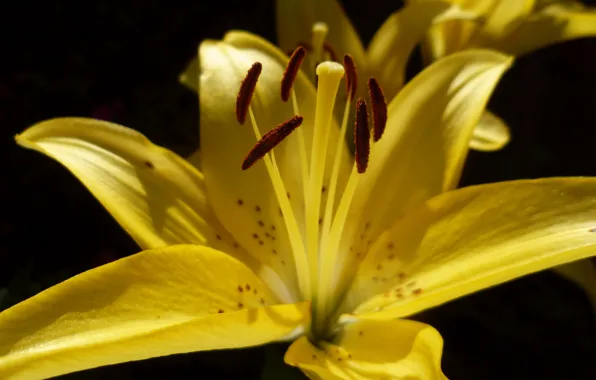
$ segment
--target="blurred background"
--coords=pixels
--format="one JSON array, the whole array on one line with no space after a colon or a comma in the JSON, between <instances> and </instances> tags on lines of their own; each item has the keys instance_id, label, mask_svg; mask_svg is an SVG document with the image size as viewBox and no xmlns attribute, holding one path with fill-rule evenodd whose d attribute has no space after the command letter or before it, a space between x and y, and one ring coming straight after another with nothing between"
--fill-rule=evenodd
<instances>
[{"instance_id":1,"label":"blurred background","mask_svg":"<svg viewBox=\"0 0 596 380\"><path fill-rule=\"evenodd\" d=\"M56 116L86 116L109 120L139 130L155 142L184 155L198 148L198 105L195 95L177 83L177 76L194 55L199 41L206 38L221 38L228 29L245 29L275 41L273 0L238 1L234 0L196 1L184 4L162 0L88 0L38 1L24 0L0 5L0 120L2 164L0 170L0 311L75 274L136 252L136 245L74 177L54 161L16 146L12 137L34 123ZM586 296L578 287L549 272L542 272L458 300L419 315L415 318L436 326L445 339L443 370L450 379L596 379L596 320ZM513 139L500 153L470 153L462 185L549 176L596 175L596 38L578 40L553 46L520 58L502 80L490 102L489 108L511 125ZM251 379L288 378L266 363L281 361L284 347L275 347L188 354L112 366L64 376L59 379L140 379L149 376L174 379L215 379L233 377ZM399 6L399 1L342 1L363 39L367 42L386 17ZM420 65L415 57L410 66L413 73Z\"/></svg>"}]
</instances>

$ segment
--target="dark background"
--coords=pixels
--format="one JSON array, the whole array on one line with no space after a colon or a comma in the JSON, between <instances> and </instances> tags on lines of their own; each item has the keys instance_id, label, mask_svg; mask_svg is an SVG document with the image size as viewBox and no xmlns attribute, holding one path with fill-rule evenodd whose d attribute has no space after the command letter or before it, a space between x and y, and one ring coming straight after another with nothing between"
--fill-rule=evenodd
<instances>
[{"instance_id":1,"label":"dark background","mask_svg":"<svg viewBox=\"0 0 596 380\"><path fill-rule=\"evenodd\" d=\"M273 0L242 1L228 0L190 2L184 5L163 0L79 1L4 2L0 9L0 155L2 162L0 173L0 306L1 310L79 272L138 251L137 247L93 198L63 167L42 155L17 147L12 137L34 123L55 116L89 116L107 119L139 130L155 142L185 155L198 147L198 105L195 96L177 83L177 76L195 53L199 41L205 38L220 38L227 29L245 29L275 41ZM416 316L438 328L445 340L443 368L450 379L596 379L596 337L593 314L586 297L578 288L549 272L543 272L461 299ZM596 39L584 39L553 46L520 58L498 86L489 107L509 123L514 137L510 145L499 153L471 153L464 175L463 185L514 179L552 176L596 175L594 152L596 120ZM259 378L265 359L283 354L281 347L189 354L118 365L61 377L65 379L140 379L151 375L176 379L227 378ZM396 1L349 1L343 3L365 41L396 7Z\"/></svg>"}]
</instances>

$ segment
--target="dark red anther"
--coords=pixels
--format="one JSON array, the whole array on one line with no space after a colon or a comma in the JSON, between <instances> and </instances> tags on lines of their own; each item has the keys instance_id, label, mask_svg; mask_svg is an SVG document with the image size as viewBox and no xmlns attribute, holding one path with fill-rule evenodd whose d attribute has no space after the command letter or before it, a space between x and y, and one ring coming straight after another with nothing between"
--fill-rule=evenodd
<instances>
[{"instance_id":1,"label":"dark red anther","mask_svg":"<svg viewBox=\"0 0 596 380\"><path fill-rule=\"evenodd\" d=\"M355 62L349 54L345 54L343 62L346 75L346 91L348 94L350 101L354 101L353 100L356 94L357 86L357 72Z\"/></svg>"},{"instance_id":2,"label":"dark red anther","mask_svg":"<svg viewBox=\"0 0 596 380\"><path fill-rule=\"evenodd\" d=\"M245 122L246 118L257 82L262 70L262 63L256 62L250 68L241 84L236 101L236 116L238 121L242 126Z\"/></svg>"},{"instance_id":3,"label":"dark red anther","mask_svg":"<svg viewBox=\"0 0 596 380\"><path fill-rule=\"evenodd\" d=\"M306 55L306 49L300 45L292 54L289 60L286 68L283 75L281 83L281 95L282 101L286 102L289 99L292 87L298 73L301 65Z\"/></svg>"},{"instance_id":4,"label":"dark red anther","mask_svg":"<svg viewBox=\"0 0 596 380\"><path fill-rule=\"evenodd\" d=\"M354 132L355 152L355 160L358 172L359 173L364 173L368 165L370 149L370 133L368 125L368 112L366 103L363 98L358 98L356 105L356 112Z\"/></svg>"},{"instance_id":5,"label":"dark red anther","mask_svg":"<svg viewBox=\"0 0 596 380\"><path fill-rule=\"evenodd\" d=\"M248 153L242 164L242 170L245 170L249 168L268 153L288 136L292 132L303 123L303 116L298 115L288 120L287 120L265 134L263 136Z\"/></svg>"},{"instance_id":6,"label":"dark red anther","mask_svg":"<svg viewBox=\"0 0 596 380\"><path fill-rule=\"evenodd\" d=\"M337 62L338 60L337 54L336 53L333 47L330 43L324 41L323 46L324 51L328 53L330 57L331 61Z\"/></svg>"},{"instance_id":7,"label":"dark red anther","mask_svg":"<svg viewBox=\"0 0 596 380\"><path fill-rule=\"evenodd\" d=\"M369 96L371 103L373 124L374 132L373 139L376 143L381 138L385 129L387 121L387 106L383 92L376 79L371 77L368 81Z\"/></svg>"}]
</instances>

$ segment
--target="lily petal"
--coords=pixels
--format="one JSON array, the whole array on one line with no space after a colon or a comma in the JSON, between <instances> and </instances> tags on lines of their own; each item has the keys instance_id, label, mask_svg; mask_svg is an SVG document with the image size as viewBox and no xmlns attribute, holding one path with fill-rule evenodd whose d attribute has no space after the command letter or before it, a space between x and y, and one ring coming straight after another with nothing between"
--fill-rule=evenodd
<instances>
[{"instance_id":1,"label":"lily petal","mask_svg":"<svg viewBox=\"0 0 596 380\"><path fill-rule=\"evenodd\" d=\"M480 30L480 25L477 21L463 20L450 20L433 26L428 30L427 37L422 46L422 50L426 64L430 64L431 62L465 48L473 37ZM491 12L500 0L448 0L449 3L459 6L462 10L473 13L479 18L483 18ZM420 3L428 3L436 0L409 0L408 6Z\"/></svg>"},{"instance_id":2,"label":"lily petal","mask_svg":"<svg viewBox=\"0 0 596 380\"><path fill-rule=\"evenodd\" d=\"M485 111L482 116L478 124L475 128L471 139L469 145L470 148L478 151L496 151L501 149L510 142L510 132L508 127L503 120L489 111Z\"/></svg>"},{"instance_id":3,"label":"lily petal","mask_svg":"<svg viewBox=\"0 0 596 380\"><path fill-rule=\"evenodd\" d=\"M279 273L285 273L285 277L289 283L295 282L296 276L293 255L289 241L296 238L288 233L271 180L263 162L259 162L244 172L241 167L245 156L257 141L249 119L243 127L235 119L236 95L249 67L258 60L262 65L262 71L251 104L261 135L294 115L292 104L281 102L280 84L285 66L280 61L283 54L275 47L259 37L237 32L223 41L206 41L200 45L200 94L209 94L200 97L201 166L205 174L206 187L215 212L221 222L239 243L255 256L268 263ZM275 148L274 154L297 221L302 220L304 213L303 178L300 174L302 162L296 157L300 148L297 133L304 133L306 151L310 153L313 128L316 93L314 87L303 74L299 73L293 87L300 107L299 112L305 119L299 130ZM344 143L337 136L339 129L335 122L329 136L333 143ZM347 173L349 168L347 151L344 156L343 173ZM330 157L327 161L329 169L334 162ZM335 151L335 145L329 150L329 158Z\"/></svg>"},{"instance_id":4,"label":"lily petal","mask_svg":"<svg viewBox=\"0 0 596 380\"><path fill-rule=\"evenodd\" d=\"M578 38L596 36L596 10L592 10L577 3L569 4L557 4L545 7L544 9L530 17L502 40L495 43L495 47L501 50L512 54L519 55L556 43Z\"/></svg>"},{"instance_id":5,"label":"lily petal","mask_svg":"<svg viewBox=\"0 0 596 380\"><path fill-rule=\"evenodd\" d=\"M39 123L16 136L17 142L24 147L36 150L58 161L77 177L117 221L143 249L155 248L175 244L192 243L205 245L228 252L234 257L242 261L278 291L284 288L279 275L284 272L274 270L270 265L271 261L250 254L242 248L221 224L215 215L207 197L203 175L196 170L196 154L190 157L191 164L169 150L152 144L146 137L134 130L115 124L99 120L84 118L58 118ZM281 292L279 296L287 299L288 295Z\"/></svg>"},{"instance_id":6,"label":"lily petal","mask_svg":"<svg viewBox=\"0 0 596 380\"><path fill-rule=\"evenodd\" d=\"M596 265L593 258L589 258L587 259L579 260L572 262L553 268L553 271L557 273L575 284L581 288L589 299L595 312L596 310Z\"/></svg>"},{"instance_id":7,"label":"lily petal","mask_svg":"<svg viewBox=\"0 0 596 380\"><path fill-rule=\"evenodd\" d=\"M443 343L440 334L432 327L415 321L403 320L384 321L362 320L344 326L338 335L332 339L331 343L319 342L320 348L315 347L306 337L302 337L292 344L285 356L286 363L301 368L310 378L331 379L446 379L441 370L440 365Z\"/></svg>"},{"instance_id":8,"label":"lily petal","mask_svg":"<svg viewBox=\"0 0 596 380\"><path fill-rule=\"evenodd\" d=\"M384 292L371 298L356 309L355 313L368 318L392 318L406 316L468 294L527 274L595 255L596 251L596 235L594 231L596 216L596 178L552 178L547 179L515 181L469 187L448 192L435 197L400 221L384 234L362 264L353 287L352 307L369 294ZM370 290L362 291L356 289L368 281ZM374 275L387 281L370 281Z\"/></svg>"},{"instance_id":9,"label":"lily petal","mask_svg":"<svg viewBox=\"0 0 596 380\"><path fill-rule=\"evenodd\" d=\"M309 303L269 306L275 302L267 287L243 264L222 252L209 248L190 245L179 245L145 251L78 275L0 313L0 378L9 380L40 379L100 366L173 354L205 350L254 346L286 338L300 329L309 319Z\"/></svg>"},{"instance_id":10,"label":"lily petal","mask_svg":"<svg viewBox=\"0 0 596 380\"><path fill-rule=\"evenodd\" d=\"M532 13L536 0L499 0L488 14L486 20L471 43L474 46L486 46L489 41L496 41L500 40L509 33L526 20L527 17Z\"/></svg>"},{"instance_id":11,"label":"lily petal","mask_svg":"<svg viewBox=\"0 0 596 380\"><path fill-rule=\"evenodd\" d=\"M402 87L404 83L406 65L413 49L420 42L430 26L434 24L450 20L465 19L473 18L474 14L461 11L459 7L443 1L427 1L414 3L392 14L383 24L374 35L368 48L367 52L370 75L375 77L379 81L387 99L392 99Z\"/></svg>"},{"instance_id":12,"label":"lily petal","mask_svg":"<svg viewBox=\"0 0 596 380\"><path fill-rule=\"evenodd\" d=\"M366 71L366 54L360 38L341 5L337 0L276 0L276 18L278 43L283 51L293 51L299 43L310 43L312 39L312 26L319 21L328 24L329 30L326 40L331 44L340 60L345 54L351 54L359 69Z\"/></svg>"},{"instance_id":13,"label":"lily petal","mask_svg":"<svg viewBox=\"0 0 596 380\"><path fill-rule=\"evenodd\" d=\"M226 233L219 225L208 205L202 174L173 152L153 144L143 135L131 129L105 121L83 118L56 118L39 123L16 136L16 141L24 147L36 150L58 161L74 174L92 193L143 249L182 243L193 243L217 246L220 237Z\"/></svg>"},{"instance_id":14,"label":"lily petal","mask_svg":"<svg viewBox=\"0 0 596 380\"><path fill-rule=\"evenodd\" d=\"M186 67L183 72L179 76L179 82L187 87L187 88L196 93L198 92L199 80L199 68L198 59L194 58Z\"/></svg>"},{"instance_id":15,"label":"lily petal","mask_svg":"<svg viewBox=\"0 0 596 380\"><path fill-rule=\"evenodd\" d=\"M409 209L442 192L452 188L457 184L462 166L468 151L468 144L474 128L479 121L488 99L499 78L511 64L511 57L487 50L466 50L437 61L412 80L389 105L389 115L385 134L371 149L369 169L361 175L351 208L352 220L357 221L346 227L345 241L353 241L351 255L345 255L347 263L344 268L348 270L353 267L348 260L359 260L379 234L390 226Z\"/></svg>"}]
</instances>

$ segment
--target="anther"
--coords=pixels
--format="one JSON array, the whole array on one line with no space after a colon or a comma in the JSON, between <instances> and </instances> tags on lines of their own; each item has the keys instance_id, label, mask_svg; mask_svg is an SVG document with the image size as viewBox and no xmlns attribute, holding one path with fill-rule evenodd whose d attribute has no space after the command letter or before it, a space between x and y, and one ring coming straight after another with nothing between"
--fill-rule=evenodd
<instances>
[{"instance_id":1,"label":"anther","mask_svg":"<svg viewBox=\"0 0 596 380\"><path fill-rule=\"evenodd\" d=\"M300 45L292 54L290 58L287 66L284 72L283 77L281 83L281 95L282 101L286 102L289 99L292 87L306 54L306 49Z\"/></svg>"},{"instance_id":2,"label":"anther","mask_svg":"<svg viewBox=\"0 0 596 380\"><path fill-rule=\"evenodd\" d=\"M357 72L355 62L349 54L345 54L343 62L344 68L346 72L346 92L348 93L350 101L354 101L353 100L356 94L357 86Z\"/></svg>"},{"instance_id":3,"label":"anther","mask_svg":"<svg viewBox=\"0 0 596 380\"><path fill-rule=\"evenodd\" d=\"M245 170L249 168L268 153L293 131L303 123L303 116L298 115L288 120L287 120L263 135L263 136L250 151L242 164L242 170Z\"/></svg>"},{"instance_id":4,"label":"anther","mask_svg":"<svg viewBox=\"0 0 596 380\"><path fill-rule=\"evenodd\" d=\"M338 60L337 54L336 53L333 47L330 43L326 42L323 43L323 48L325 52L329 54L330 60L333 61L337 62Z\"/></svg>"},{"instance_id":5,"label":"anther","mask_svg":"<svg viewBox=\"0 0 596 380\"><path fill-rule=\"evenodd\" d=\"M373 124L374 132L373 139L375 142L379 140L384 132L387 121L387 106L383 92L376 79L371 77L368 81L369 95L371 103Z\"/></svg>"},{"instance_id":6,"label":"anther","mask_svg":"<svg viewBox=\"0 0 596 380\"><path fill-rule=\"evenodd\" d=\"M368 126L368 114L366 102L362 98L358 98L356 106L356 113L354 133L355 147L355 159L358 173L365 173L368 164L370 149L370 132Z\"/></svg>"},{"instance_id":7,"label":"anther","mask_svg":"<svg viewBox=\"0 0 596 380\"><path fill-rule=\"evenodd\" d=\"M262 70L262 64L258 62L255 62L248 71L247 74L241 84L236 101L236 115L238 122L242 125L244 124L257 82Z\"/></svg>"}]
</instances>

